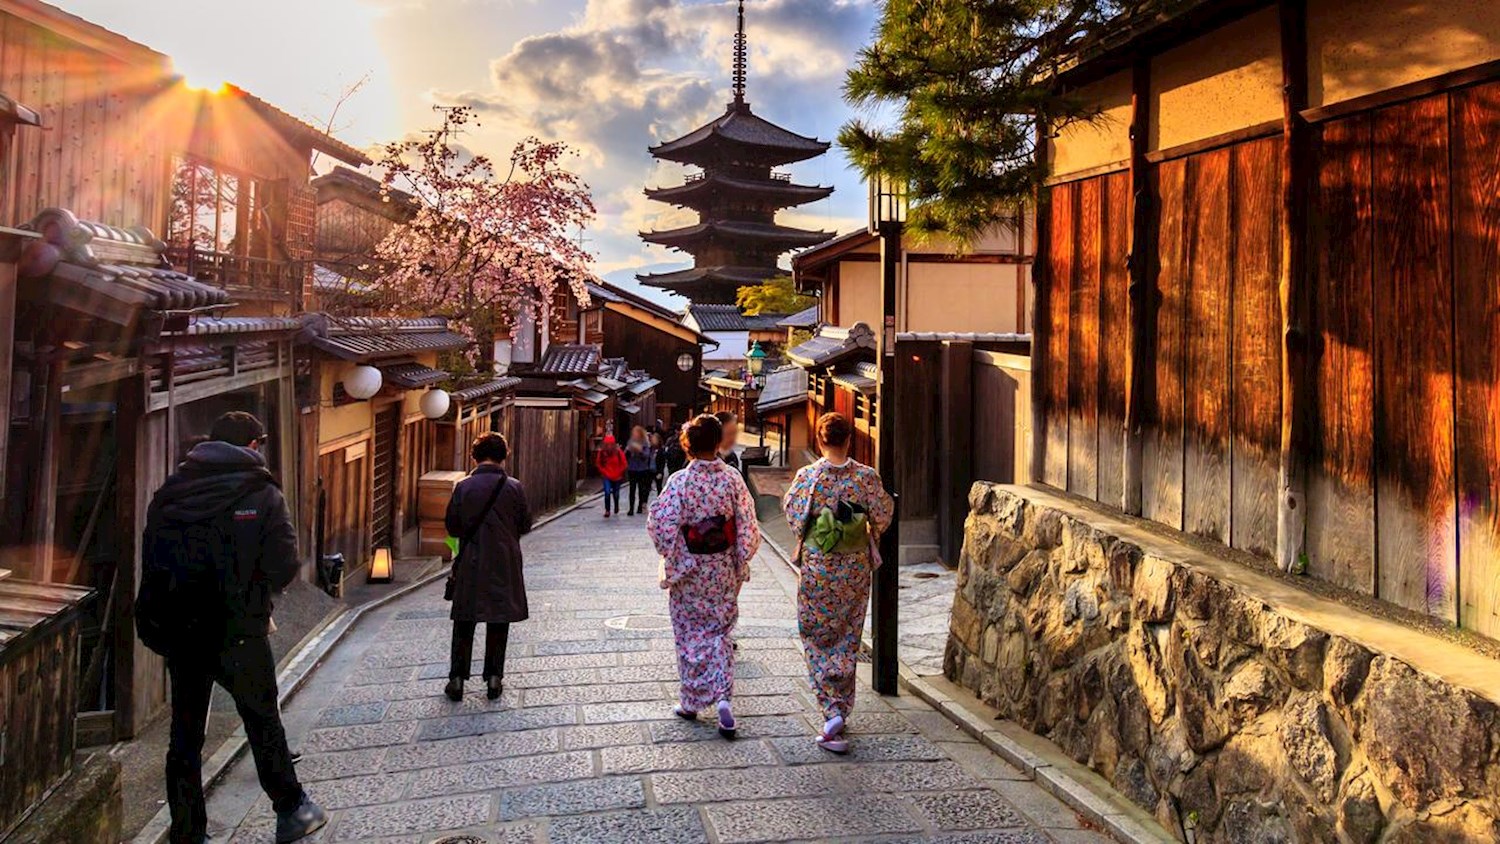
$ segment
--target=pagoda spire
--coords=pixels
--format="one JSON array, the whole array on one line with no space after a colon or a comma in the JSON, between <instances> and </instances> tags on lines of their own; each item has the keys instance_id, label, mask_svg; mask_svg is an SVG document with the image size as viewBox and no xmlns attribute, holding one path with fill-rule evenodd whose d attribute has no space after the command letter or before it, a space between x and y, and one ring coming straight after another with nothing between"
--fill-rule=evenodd
<instances>
[{"instance_id":1,"label":"pagoda spire","mask_svg":"<svg viewBox=\"0 0 1500 844\"><path fill-rule=\"evenodd\" d=\"M739 0L738 7L738 19L737 30L734 42L733 81L734 104L738 107L744 106L746 89L748 52L745 22L745 11L744 0Z\"/></svg>"}]
</instances>

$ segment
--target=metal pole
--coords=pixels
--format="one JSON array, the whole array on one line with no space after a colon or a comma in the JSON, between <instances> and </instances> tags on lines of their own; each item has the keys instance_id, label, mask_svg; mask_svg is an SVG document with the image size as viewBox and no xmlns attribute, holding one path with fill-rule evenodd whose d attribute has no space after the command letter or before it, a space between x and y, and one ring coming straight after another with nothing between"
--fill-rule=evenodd
<instances>
[{"instance_id":1,"label":"metal pole","mask_svg":"<svg viewBox=\"0 0 1500 844\"><path fill-rule=\"evenodd\" d=\"M872 669L874 690L883 695L898 695L898 658L897 649L899 577L899 502L895 487L894 373L895 365L897 276L901 252L901 224L897 222L881 222L879 226L882 273L882 325L878 330L879 377L877 391L877 419L876 466L886 490L897 500L897 512L880 542L880 551L883 563L874 573L872 588Z\"/></svg>"}]
</instances>

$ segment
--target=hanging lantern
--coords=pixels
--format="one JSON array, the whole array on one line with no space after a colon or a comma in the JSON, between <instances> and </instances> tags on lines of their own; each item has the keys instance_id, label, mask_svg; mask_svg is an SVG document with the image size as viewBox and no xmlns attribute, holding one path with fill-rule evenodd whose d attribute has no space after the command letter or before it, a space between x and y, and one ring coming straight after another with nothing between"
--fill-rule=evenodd
<instances>
[{"instance_id":1,"label":"hanging lantern","mask_svg":"<svg viewBox=\"0 0 1500 844\"><path fill-rule=\"evenodd\" d=\"M421 411L428 420L437 420L446 416L451 406L451 396L447 391L440 389L434 389L427 392L421 397L420 404Z\"/></svg>"},{"instance_id":2,"label":"hanging lantern","mask_svg":"<svg viewBox=\"0 0 1500 844\"><path fill-rule=\"evenodd\" d=\"M359 400L367 400L379 393L383 385L383 376L379 369L366 365L353 367L345 376L343 380L344 390L353 398Z\"/></svg>"}]
</instances>

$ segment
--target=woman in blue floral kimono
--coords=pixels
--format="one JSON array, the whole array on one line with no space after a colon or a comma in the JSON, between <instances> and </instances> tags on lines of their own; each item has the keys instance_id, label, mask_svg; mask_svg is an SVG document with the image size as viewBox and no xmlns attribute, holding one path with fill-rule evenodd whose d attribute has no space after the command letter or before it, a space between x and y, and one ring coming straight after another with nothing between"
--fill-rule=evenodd
<instances>
[{"instance_id":1,"label":"woman in blue floral kimono","mask_svg":"<svg viewBox=\"0 0 1500 844\"><path fill-rule=\"evenodd\" d=\"M733 739L736 725L731 706L734 656L731 634L738 618L738 594L750 574L750 562L758 550L761 540L753 499L740 473L716 458L722 430L717 418L705 415L692 420L682 435L683 445L693 459L685 469L672 475L656 500L651 503L647 528L662 559L661 588L669 590L669 608L676 641L681 688L680 701L674 713L692 721L701 709L716 704L719 732Z\"/></svg>"},{"instance_id":2,"label":"woman in blue floral kimono","mask_svg":"<svg viewBox=\"0 0 1500 844\"><path fill-rule=\"evenodd\" d=\"M875 470L848 457L853 428L844 416L831 412L818 419L816 435L823 458L799 471L782 504L791 529L800 537L797 555L801 572L798 599L798 620L810 681L826 722L816 741L823 748L836 753L848 752L848 741L842 736L854 703L856 687L856 665L874 569L881 564L876 542L893 517L893 502Z\"/></svg>"}]
</instances>

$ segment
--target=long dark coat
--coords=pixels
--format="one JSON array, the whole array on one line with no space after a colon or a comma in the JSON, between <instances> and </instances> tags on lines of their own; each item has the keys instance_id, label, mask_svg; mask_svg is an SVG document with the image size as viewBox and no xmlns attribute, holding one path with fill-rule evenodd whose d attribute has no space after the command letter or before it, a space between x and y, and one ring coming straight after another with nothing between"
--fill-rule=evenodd
<instances>
[{"instance_id":1,"label":"long dark coat","mask_svg":"<svg viewBox=\"0 0 1500 844\"><path fill-rule=\"evenodd\" d=\"M501 467L491 464L481 465L457 485L448 507L445 521L448 534L462 539L483 519L474 540L462 543L459 556L454 562L454 596L450 618L455 621L482 622L520 622L528 618L520 537L531 530L532 518L521 482L508 476ZM494 492L497 484L505 484L488 513L480 512Z\"/></svg>"}]
</instances>

